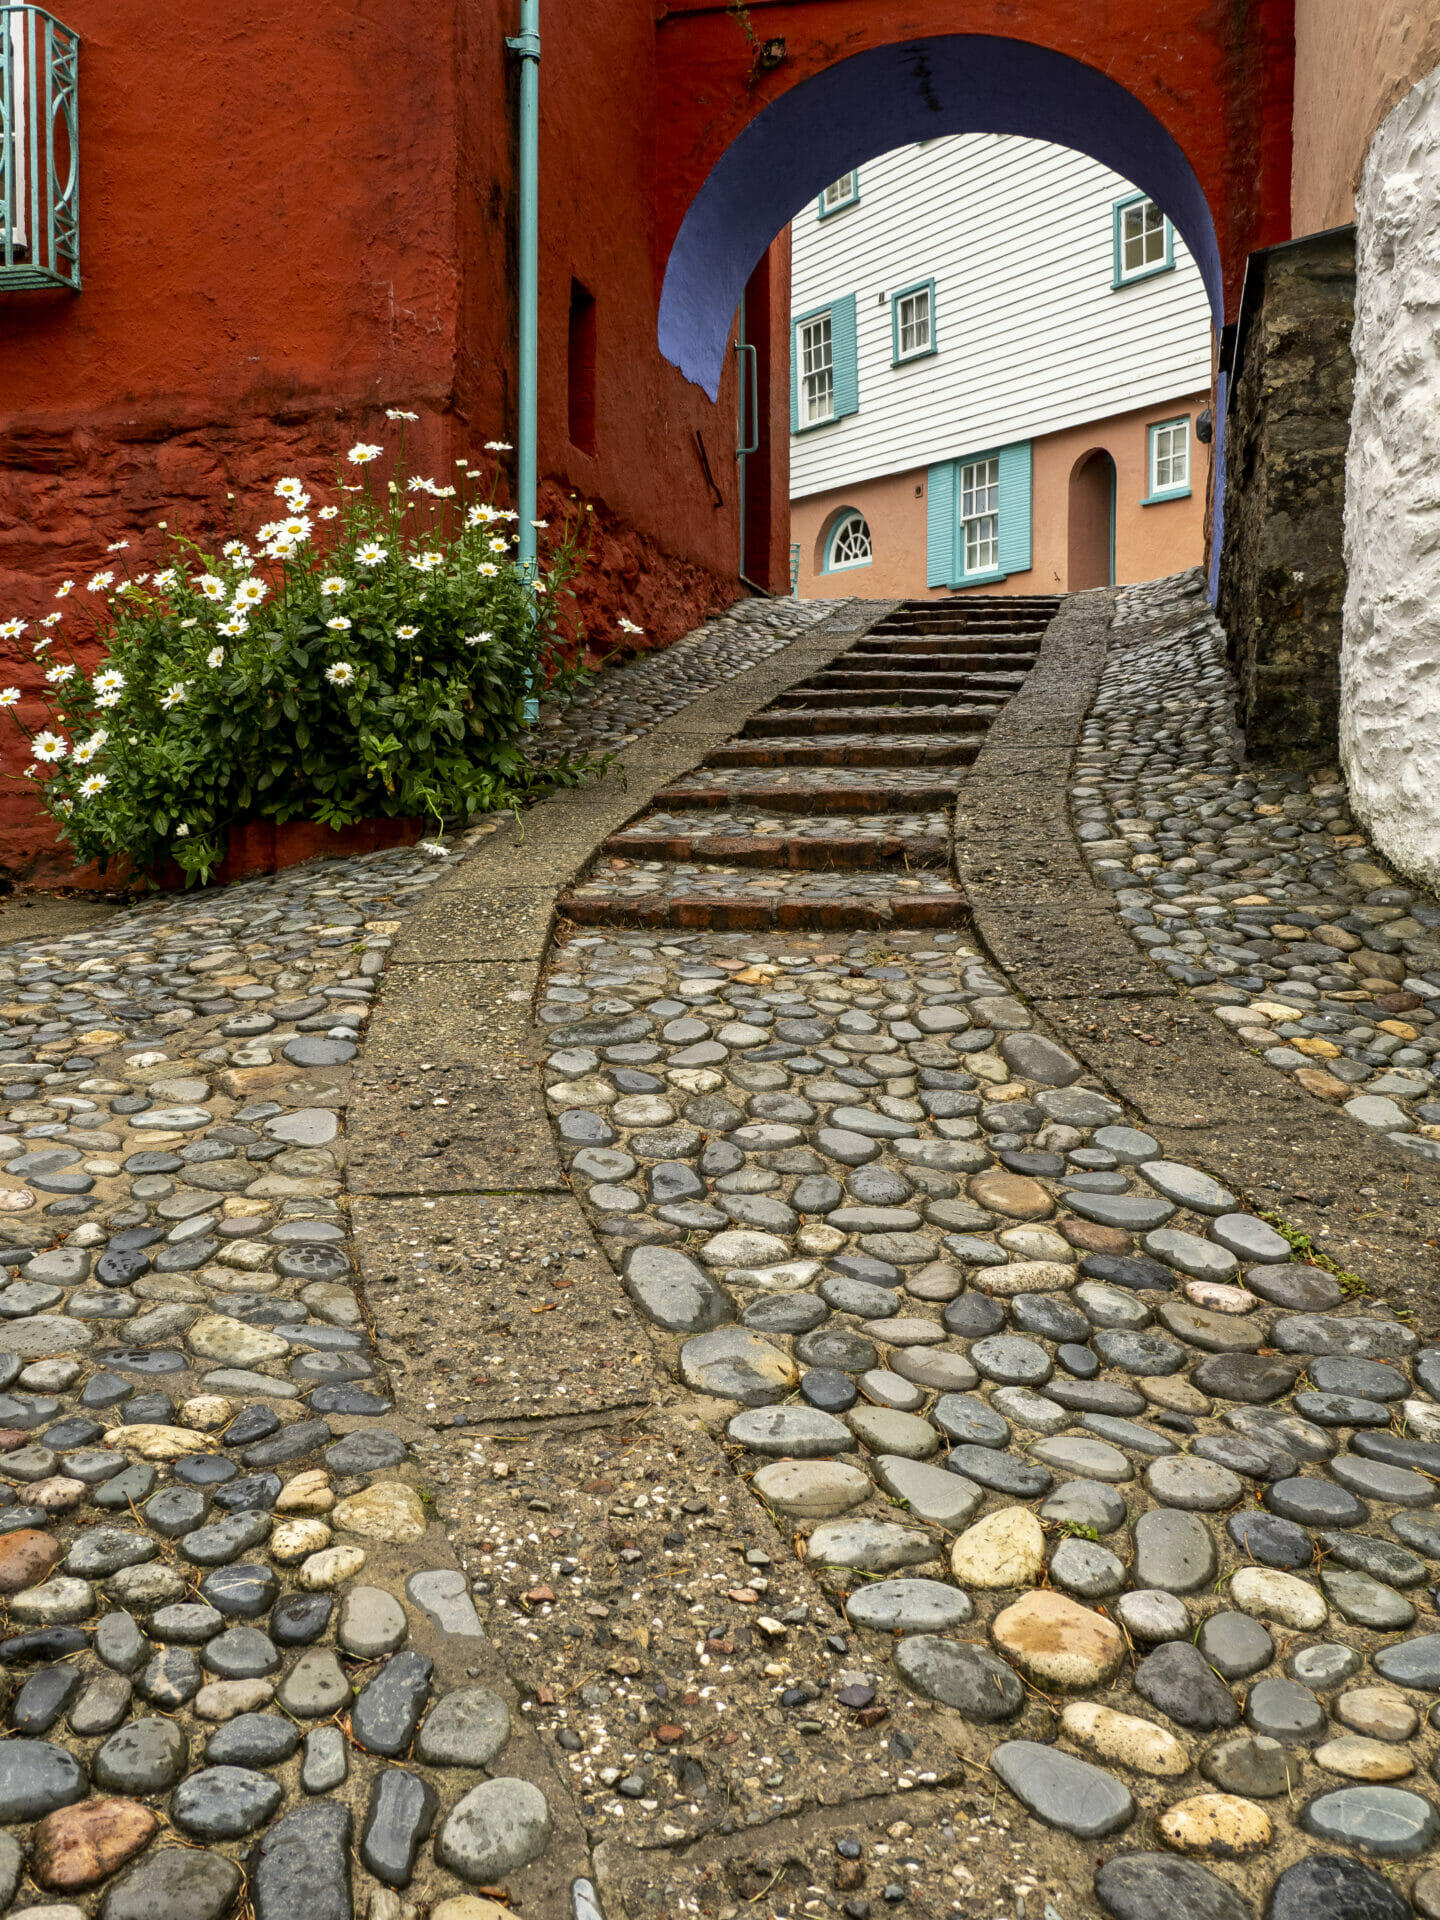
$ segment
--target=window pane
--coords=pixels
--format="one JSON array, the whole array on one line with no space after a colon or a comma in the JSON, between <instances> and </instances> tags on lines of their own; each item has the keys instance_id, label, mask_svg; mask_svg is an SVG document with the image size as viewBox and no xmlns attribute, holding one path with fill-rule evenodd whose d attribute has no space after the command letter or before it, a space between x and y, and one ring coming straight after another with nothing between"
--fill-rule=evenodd
<instances>
[{"instance_id":1,"label":"window pane","mask_svg":"<svg viewBox=\"0 0 1440 1920\"><path fill-rule=\"evenodd\" d=\"M832 539L830 562L831 569L868 564L872 557L872 545L869 527L863 516L857 513L845 516L839 524Z\"/></svg>"},{"instance_id":2,"label":"window pane","mask_svg":"<svg viewBox=\"0 0 1440 1920\"><path fill-rule=\"evenodd\" d=\"M928 290L906 296L898 302L897 325L899 354L903 356L928 350L931 343L930 316L930 295Z\"/></svg>"},{"instance_id":3,"label":"window pane","mask_svg":"<svg viewBox=\"0 0 1440 1920\"><path fill-rule=\"evenodd\" d=\"M1153 201L1145 200L1122 208L1120 214L1120 270L1123 277L1163 263L1166 257L1166 222L1164 214Z\"/></svg>"}]
</instances>

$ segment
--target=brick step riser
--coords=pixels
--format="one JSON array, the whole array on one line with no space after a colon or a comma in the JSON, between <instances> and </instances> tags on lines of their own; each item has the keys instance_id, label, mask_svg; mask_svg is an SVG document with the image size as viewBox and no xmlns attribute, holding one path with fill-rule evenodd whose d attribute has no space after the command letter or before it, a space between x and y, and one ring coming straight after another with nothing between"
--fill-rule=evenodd
<instances>
[{"instance_id":1,"label":"brick step riser","mask_svg":"<svg viewBox=\"0 0 1440 1920\"><path fill-rule=\"evenodd\" d=\"M667 789L655 796L655 805L674 810L719 810L742 805L772 813L821 814L847 814L916 813L936 808L949 808L955 801L962 783L959 776L927 786L871 786L810 788L738 786L732 789L704 787Z\"/></svg>"},{"instance_id":2,"label":"brick step riser","mask_svg":"<svg viewBox=\"0 0 1440 1920\"><path fill-rule=\"evenodd\" d=\"M578 924L723 931L892 929L969 928L968 912L959 898L888 896L877 899L836 897L824 901L789 897L742 900L694 895L678 899L658 895L609 900L563 895L557 903L558 914Z\"/></svg>"},{"instance_id":3,"label":"brick step riser","mask_svg":"<svg viewBox=\"0 0 1440 1920\"><path fill-rule=\"evenodd\" d=\"M938 657L959 659L994 656L1021 660L1033 666L1038 652L1029 637L1002 635L961 639L951 636L908 636L898 635L881 635L873 641L860 642L848 652L847 657L863 659L877 655L918 659Z\"/></svg>"},{"instance_id":4,"label":"brick step riser","mask_svg":"<svg viewBox=\"0 0 1440 1920\"><path fill-rule=\"evenodd\" d=\"M909 733L979 735L987 731L994 716L993 711L977 713L939 706L920 713L890 712L870 707L858 711L854 708L818 709L806 706L781 712L769 711L751 718L744 726L742 738L750 739L793 735L797 718L807 718L806 731L818 736L831 733L905 734Z\"/></svg>"},{"instance_id":5,"label":"brick step riser","mask_svg":"<svg viewBox=\"0 0 1440 1920\"><path fill-rule=\"evenodd\" d=\"M974 760L982 743L982 736L961 736L940 746L924 749L905 744L903 736L896 736L893 744L878 743L862 746L830 746L798 744L791 746L738 745L723 747L710 754L707 765L713 768L740 767L873 767L929 765L940 766L968 765Z\"/></svg>"},{"instance_id":6,"label":"brick step riser","mask_svg":"<svg viewBox=\"0 0 1440 1920\"><path fill-rule=\"evenodd\" d=\"M827 677L837 674L852 676L893 672L911 676L935 677L991 673L1022 674L1032 670L1034 655L990 650L960 654L886 651L852 655L853 664L838 665L822 670Z\"/></svg>"},{"instance_id":7,"label":"brick step riser","mask_svg":"<svg viewBox=\"0 0 1440 1920\"><path fill-rule=\"evenodd\" d=\"M931 836L842 837L819 839L803 836L665 836L633 832L613 836L605 842L605 854L637 860L662 860L792 871L875 871L892 867L934 869L948 865L949 841Z\"/></svg>"},{"instance_id":8,"label":"brick step riser","mask_svg":"<svg viewBox=\"0 0 1440 1920\"><path fill-rule=\"evenodd\" d=\"M898 614L886 618L867 630L867 635L965 636L986 634L991 632L1041 635L1049 623L1049 617L1043 614L998 616L984 620L944 617L926 618L922 616Z\"/></svg>"}]
</instances>

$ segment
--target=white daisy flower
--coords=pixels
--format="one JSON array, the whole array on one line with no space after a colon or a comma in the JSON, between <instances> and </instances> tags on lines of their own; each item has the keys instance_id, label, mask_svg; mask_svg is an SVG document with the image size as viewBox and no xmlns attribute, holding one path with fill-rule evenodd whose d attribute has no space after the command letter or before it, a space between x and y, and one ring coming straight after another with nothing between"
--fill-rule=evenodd
<instances>
[{"instance_id":1,"label":"white daisy flower","mask_svg":"<svg viewBox=\"0 0 1440 1920\"><path fill-rule=\"evenodd\" d=\"M304 493L304 483L297 477L284 477L277 482L274 491L277 496L288 501L293 501Z\"/></svg>"},{"instance_id":2,"label":"white daisy flower","mask_svg":"<svg viewBox=\"0 0 1440 1920\"><path fill-rule=\"evenodd\" d=\"M443 555L437 552L427 551L409 556L408 563L416 571L427 574L444 565Z\"/></svg>"},{"instance_id":3,"label":"white daisy flower","mask_svg":"<svg viewBox=\"0 0 1440 1920\"><path fill-rule=\"evenodd\" d=\"M93 682L94 691L101 694L113 692L118 694L126 685L125 675L119 670L114 668L106 668L96 675Z\"/></svg>"},{"instance_id":4,"label":"white daisy flower","mask_svg":"<svg viewBox=\"0 0 1440 1920\"><path fill-rule=\"evenodd\" d=\"M544 529L548 528L548 520L541 518L532 520L530 524L537 529Z\"/></svg>"},{"instance_id":5,"label":"white daisy flower","mask_svg":"<svg viewBox=\"0 0 1440 1920\"><path fill-rule=\"evenodd\" d=\"M66 597L73 591L75 584L74 580L65 580L57 590L55 596L58 600Z\"/></svg>"},{"instance_id":6,"label":"white daisy flower","mask_svg":"<svg viewBox=\"0 0 1440 1920\"><path fill-rule=\"evenodd\" d=\"M232 604L236 608L259 606L268 591L264 581L252 576L244 581L236 588Z\"/></svg>"},{"instance_id":7,"label":"white daisy flower","mask_svg":"<svg viewBox=\"0 0 1440 1920\"><path fill-rule=\"evenodd\" d=\"M384 449L378 445L357 442L349 451L346 457L352 464L363 465L373 461L382 455Z\"/></svg>"},{"instance_id":8,"label":"white daisy flower","mask_svg":"<svg viewBox=\"0 0 1440 1920\"><path fill-rule=\"evenodd\" d=\"M644 632L644 628L623 616L618 620L618 625L621 631L633 635L638 635Z\"/></svg>"},{"instance_id":9,"label":"white daisy flower","mask_svg":"<svg viewBox=\"0 0 1440 1920\"><path fill-rule=\"evenodd\" d=\"M386 418L395 421L417 421L419 417L418 413L396 408L386 409Z\"/></svg>"},{"instance_id":10,"label":"white daisy flower","mask_svg":"<svg viewBox=\"0 0 1440 1920\"><path fill-rule=\"evenodd\" d=\"M222 634L231 637L238 637L248 631L248 623L239 613L232 613L227 619L219 623L217 630Z\"/></svg>"},{"instance_id":11,"label":"white daisy flower","mask_svg":"<svg viewBox=\"0 0 1440 1920\"><path fill-rule=\"evenodd\" d=\"M318 509L318 518L325 522L337 517L339 510L337 506L328 505Z\"/></svg>"},{"instance_id":12,"label":"white daisy flower","mask_svg":"<svg viewBox=\"0 0 1440 1920\"><path fill-rule=\"evenodd\" d=\"M9 639L18 638L26 629L28 623L18 618L12 618L0 623L0 638Z\"/></svg>"},{"instance_id":13,"label":"white daisy flower","mask_svg":"<svg viewBox=\"0 0 1440 1920\"><path fill-rule=\"evenodd\" d=\"M174 832L175 837L180 838L188 837L190 833L190 828L188 824L183 822L176 825Z\"/></svg>"},{"instance_id":14,"label":"white daisy flower","mask_svg":"<svg viewBox=\"0 0 1440 1920\"><path fill-rule=\"evenodd\" d=\"M227 591L226 583L217 576L205 574L198 577L194 583L198 592L210 601L219 601L225 598Z\"/></svg>"},{"instance_id":15,"label":"white daisy flower","mask_svg":"<svg viewBox=\"0 0 1440 1920\"><path fill-rule=\"evenodd\" d=\"M226 542L222 549L223 556L238 563L248 561L250 557L250 550L245 542L237 538Z\"/></svg>"},{"instance_id":16,"label":"white daisy flower","mask_svg":"<svg viewBox=\"0 0 1440 1920\"><path fill-rule=\"evenodd\" d=\"M45 763L55 763L64 758L68 749L66 741L56 733L49 731L42 731L35 736L32 742L32 751L36 760Z\"/></svg>"},{"instance_id":17,"label":"white daisy flower","mask_svg":"<svg viewBox=\"0 0 1440 1920\"><path fill-rule=\"evenodd\" d=\"M159 703L164 711L169 711L183 703L186 698L188 689L186 682L175 682L170 685L162 696Z\"/></svg>"},{"instance_id":18,"label":"white daisy flower","mask_svg":"<svg viewBox=\"0 0 1440 1920\"><path fill-rule=\"evenodd\" d=\"M104 790L108 783L108 776L101 771L88 776L80 782L78 789L80 796L86 798L94 797Z\"/></svg>"},{"instance_id":19,"label":"white daisy flower","mask_svg":"<svg viewBox=\"0 0 1440 1920\"><path fill-rule=\"evenodd\" d=\"M326 621L326 625L329 630L336 632L345 632L351 630L351 620L343 616L336 616Z\"/></svg>"},{"instance_id":20,"label":"white daisy flower","mask_svg":"<svg viewBox=\"0 0 1440 1920\"><path fill-rule=\"evenodd\" d=\"M76 744L72 751L72 759L79 764L88 764L102 749L108 738L106 731L102 729L93 734L84 741Z\"/></svg>"},{"instance_id":21,"label":"white daisy flower","mask_svg":"<svg viewBox=\"0 0 1440 1920\"><path fill-rule=\"evenodd\" d=\"M437 842L423 840L417 843L417 850L437 858L449 858L449 849Z\"/></svg>"},{"instance_id":22,"label":"white daisy flower","mask_svg":"<svg viewBox=\"0 0 1440 1920\"><path fill-rule=\"evenodd\" d=\"M355 670L351 662L339 661L327 668L325 677L331 684L342 687L350 685L355 680Z\"/></svg>"},{"instance_id":23,"label":"white daisy flower","mask_svg":"<svg viewBox=\"0 0 1440 1920\"><path fill-rule=\"evenodd\" d=\"M110 544L107 548L107 552L112 554L127 549L130 544L128 539L122 539Z\"/></svg>"},{"instance_id":24,"label":"white daisy flower","mask_svg":"<svg viewBox=\"0 0 1440 1920\"><path fill-rule=\"evenodd\" d=\"M188 618L183 620L179 623L181 631L195 628L198 624L197 618Z\"/></svg>"},{"instance_id":25,"label":"white daisy flower","mask_svg":"<svg viewBox=\"0 0 1440 1920\"><path fill-rule=\"evenodd\" d=\"M398 627L395 631L396 637L406 641L412 640L418 636L419 628L413 625L406 624Z\"/></svg>"},{"instance_id":26,"label":"white daisy flower","mask_svg":"<svg viewBox=\"0 0 1440 1920\"><path fill-rule=\"evenodd\" d=\"M225 649L218 645L209 651L206 657L206 665L212 669L218 669L224 664L225 656Z\"/></svg>"},{"instance_id":27,"label":"white daisy flower","mask_svg":"<svg viewBox=\"0 0 1440 1920\"><path fill-rule=\"evenodd\" d=\"M500 511L485 503L476 503L467 510L467 522L471 527L483 524L490 524L501 517Z\"/></svg>"},{"instance_id":28,"label":"white daisy flower","mask_svg":"<svg viewBox=\"0 0 1440 1920\"><path fill-rule=\"evenodd\" d=\"M21 698L21 690L17 687L11 686L0 690L0 709L7 709L15 707Z\"/></svg>"},{"instance_id":29,"label":"white daisy flower","mask_svg":"<svg viewBox=\"0 0 1440 1920\"><path fill-rule=\"evenodd\" d=\"M74 801L66 797L55 801L54 812L62 817L67 817L73 812ZM35 771L33 767L25 769L27 777L33 777Z\"/></svg>"},{"instance_id":30,"label":"white daisy flower","mask_svg":"<svg viewBox=\"0 0 1440 1920\"><path fill-rule=\"evenodd\" d=\"M490 551L496 553L504 553L507 549L509 542L508 538L504 536L494 536L487 543Z\"/></svg>"},{"instance_id":31,"label":"white daisy flower","mask_svg":"<svg viewBox=\"0 0 1440 1920\"><path fill-rule=\"evenodd\" d=\"M154 575L153 583L156 588L162 590L168 590L175 582L177 578L177 570L173 568L168 568Z\"/></svg>"},{"instance_id":32,"label":"white daisy flower","mask_svg":"<svg viewBox=\"0 0 1440 1920\"><path fill-rule=\"evenodd\" d=\"M513 450L512 444L496 440L494 441L486 441L485 446L486 450L498 452Z\"/></svg>"},{"instance_id":33,"label":"white daisy flower","mask_svg":"<svg viewBox=\"0 0 1440 1920\"><path fill-rule=\"evenodd\" d=\"M113 583L115 576L112 570L103 570L95 574L87 583L87 591L94 592L106 591Z\"/></svg>"},{"instance_id":34,"label":"white daisy flower","mask_svg":"<svg viewBox=\"0 0 1440 1920\"><path fill-rule=\"evenodd\" d=\"M489 630L480 630L475 633L465 637L465 645L472 647L476 647L490 643L494 637L493 632Z\"/></svg>"},{"instance_id":35,"label":"white daisy flower","mask_svg":"<svg viewBox=\"0 0 1440 1920\"><path fill-rule=\"evenodd\" d=\"M101 709L111 709L119 704L122 694L117 690L98 693L94 704Z\"/></svg>"},{"instance_id":36,"label":"white daisy flower","mask_svg":"<svg viewBox=\"0 0 1440 1920\"><path fill-rule=\"evenodd\" d=\"M73 678L76 670L73 664L67 663L60 663L48 670L45 675L46 682L53 685L63 685Z\"/></svg>"},{"instance_id":37,"label":"white daisy flower","mask_svg":"<svg viewBox=\"0 0 1440 1920\"><path fill-rule=\"evenodd\" d=\"M378 565L386 559L389 550L375 542L367 542L358 549L355 556L357 563L367 566Z\"/></svg>"},{"instance_id":38,"label":"white daisy flower","mask_svg":"<svg viewBox=\"0 0 1440 1920\"><path fill-rule=\"evenodd\" d=\"M281 523L281 532L291 540L302 541L308 538L312 528L312 523L308 515L298 514Z\"/></svg>"},{"instance_id":39,"label":"white daisy flower","mask_svg":"<svg viewBox=\"0 0 1440 1920\"><path fill-rule=\"evenodd\" d=\"M39 624L43 627L49 628L59 624L64 616L59 612L52 612L42 618Z\"/></svg>"},{"instance_id":40,"label":"white daisy flower","mask_svg":"<svg viewBox=\"0 0 1440 1920\"><path fill-rule=\"evenodd\" d=\"M481 577L488 578L497 577L499 570L493 562L483 562L478 565L477 570Z\"/></svg>"},{"instance_id":41,"label":"white daisy flower","mask_svg":"<svg viewBox=\"0 0 1440 1920\"><path fill-rule=\"evenodd\" d=\"M331 576L321 581L320 592L323 597L336 597L345 592L349 583L342 576Z\"/></svg>"}]
</instances>

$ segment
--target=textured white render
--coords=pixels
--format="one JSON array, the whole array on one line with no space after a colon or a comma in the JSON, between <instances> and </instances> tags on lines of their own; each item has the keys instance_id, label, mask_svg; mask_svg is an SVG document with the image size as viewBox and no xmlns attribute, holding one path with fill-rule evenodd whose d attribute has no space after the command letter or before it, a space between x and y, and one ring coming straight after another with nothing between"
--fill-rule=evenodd
<instances>
[{"instance_id":1,"label":"textured white render","mask_svg":"<svg viewBox=\"0 0 1440 1920\"><path fill-rule=\"evenodd\" d=\"M1368 152L1356 205L1357 277L1354 345L1356 377L1346 484L1346 552L1348 575L1342 658L1341 752L1355 810L1381 850L1404 872L1440 885L1440 72L1439 68L1415 87L1382 123Z\"/></svg>"},{"instance_id":2,"label":"textured white render","mask_svg":"<svg viewBox=\"0 0 1440 1920\"><path fill-rule=\"evenodd\" d=\"M812 200L792 222L793 313L803 313L850 292L857 300L859 412L791 439L791 493L794 498L1083 423L1208 388L1211 376L1211 322L1199 271L1177 234L1174 269L1116 290L1113 281L1113 203L1134 190L1119 176L1074 150L1010 136L963 135L902 148L859 167L860 202L821 221ZM937 355L892 367L890 292L934 277Z\"/></svg>"}]
</instances>

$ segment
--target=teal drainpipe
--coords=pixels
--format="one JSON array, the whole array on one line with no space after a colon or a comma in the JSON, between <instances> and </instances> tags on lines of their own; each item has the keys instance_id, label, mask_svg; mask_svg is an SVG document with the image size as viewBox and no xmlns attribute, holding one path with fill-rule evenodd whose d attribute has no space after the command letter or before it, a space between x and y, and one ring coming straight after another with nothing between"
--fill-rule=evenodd
<instances>
[{"instance_id":1,"label":"teal drainpipe","mask_svg":"<svg viewBox=\"0 0 1440 1920\"><path fill-rule=\"evenodd\" d=\"M539 122L539 0L521 0L520 34L507 39L507 45L519 58L518 200L517 291L518 321L517 469L516 502L518 513L518 567L525 579L532 579L536 571L537 533L534 523L537 511L538 264ZM538 702L526 702L526 721L533 722L538 716Z\"/></svg>"}]
</instances>

